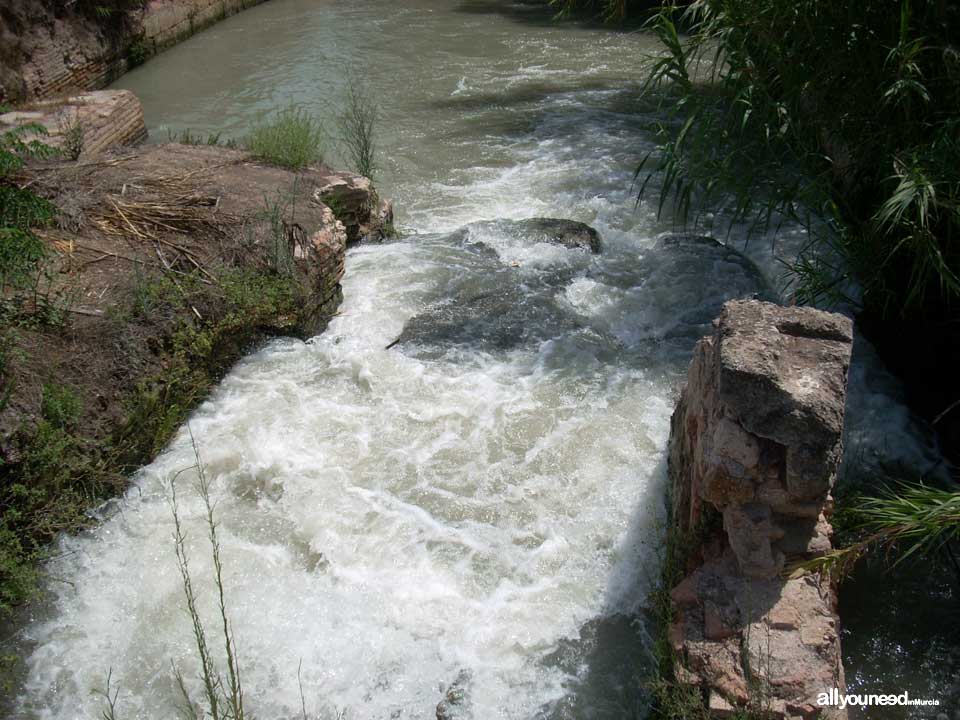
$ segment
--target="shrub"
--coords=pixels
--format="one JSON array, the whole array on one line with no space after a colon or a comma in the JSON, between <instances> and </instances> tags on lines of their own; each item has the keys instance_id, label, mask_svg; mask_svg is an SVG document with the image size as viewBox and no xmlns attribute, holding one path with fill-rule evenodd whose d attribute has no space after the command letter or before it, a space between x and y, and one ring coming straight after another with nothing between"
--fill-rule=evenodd
<instances>
[{"instance_id":1,"label":"shrub","mask_svg":"<svg viewBox=\"0 0 960 720\"><path fill-rule=\"evenodd\" d=\"M670 104L679 110L676 127L662 126L662 153L658 170L664 174L660 208L669 200L684 220L693 208L726 203L735 219L757 221L763 228L783 216L804 220L809 213L826 220L826 232L815 233L794 267L799 301L838 300L848 277L861 286L860 307L875 317L944 317L960 298L960 55L951 40L960 28L960 12L934 0L900 0L894 13L888 0L869 0L855 5L814 0L755 0L740 3L698 0L683 11L667 6L653 25L667 52L655 63L650 84L668 83ZM690 27L689 39L682 40L676 24Z\"/></svg>"},{"instance_id":2,"label":"shrub","mask_svg":"<svg viewBox=\"0 0 960 720\"><path fill-rule=\"evenodd\" d=\"M29 285L45 252L41 241L30 228L50 222L55 211L51 204L27 188L20 187L14 176L23 166L27 159L49 157L54 151L38 139L27 139L30 135L41 136L45 131L40 125L27 125L0 133L0 292Z\"/></svg>"},{"instance_id":3,"label":"shrub","mask_svg":"<svg viewBox=\"0 0 960 720\"><path fill-rule=\"evenodd\" d=\"M79 159L83 151L85 142L85 135L83 126L80 121L78 112L73 113L61 116L58 122L60 133L63 139L61 149L64 155L69 159L75 161Z\"/></svg>"},{"instance_id":4,"label":"shrub","mask_svg":"<svg viewBox=\"0 0 960 720\"><path fill-rule=\"evenodd\" d=\"M280 112L271 120L256 126L246 140L246 148L260 159L279 166L294 170L299 170L313 163L323 162L323 130L319 121L302 109L292 106Z\"/></svg>"},{"instance_id":5,"label":"shrub","mask_svg":"<svg viewBox=\"0 0 960 720\"><path fill-rule=\"evenodd\" d=\"M42 388L41 411L43 418L56 427L64 428L74 425L79 418L82 411L82 402L70 388L53 383L45 383Z\"/></svg>"},{"instance_id":6,"label":"shrub","mask_svg":"<svg viewBox=\"0 0 960 720\"><path fill-rule=\"evenodd\" d=\"M366 88L362 86L356 78L350 78L344 94L343 107L337 119L341 143L346 150L355 172L372 179L377 169L375 133L380 111L378 106Z\"/></svg>"},{"instance_id":7,"label":"shrub","mask_svg":"<svg viewBox=\"0 0 960 720\"><path fill-rule=\"evenodd\" d=\"M142 65L147 59L149 54L149 50L145 41L141 38L137 38L131 42L127 49L127 55L128 67L133 68Z\"/></svg>"}]
</instances>

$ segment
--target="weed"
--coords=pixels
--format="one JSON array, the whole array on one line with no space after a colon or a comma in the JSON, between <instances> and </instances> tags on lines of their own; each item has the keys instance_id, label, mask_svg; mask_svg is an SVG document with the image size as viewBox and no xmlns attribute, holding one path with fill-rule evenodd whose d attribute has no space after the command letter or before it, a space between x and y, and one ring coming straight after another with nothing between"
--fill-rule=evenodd
<instances>
[{"instance_id":1,"label":"weed","mask_svg":"<svg viewBox=\"0 0 960 720\"><path fill-rule=\"evenodd\" d=\"M75 161L79 159L84 149L84 129L80 121L79 114L77 111L61 115L58 120L59 130L63 139L62 141L61 150L68 159Z\"/></svg>"},{"instance_id":2,"label":"weed","mask_svg":"<svg viewBox=\"0 0 960 720\"><path fill-rule=\"evenodd\" d=\"M372 179L377 169L375 136L380 109L365 86L356 77L351 76L344 91L343 108L337 118L337 122L340 134L339 140L346 149L354 170L361 175Z\"/></svg>"},{"instance_id":3,"label":"weed","mask_svg":"<svg viewBox=\"0 0 960 720\"><path fill-rule=\"evenodd\" d=\"M147 45L143 38L136 38L127 46L127 61L129 68L137 67L145 63L149 55L149 50Z\"/></svg>"},{"instance_id":4,"label":"weed","mask_svg":"<svg viewBox=\"0 0 960 720\"><path fill-rule=\"evenodd\" d=\"M111 687L112 681L112 668L110 668L107 673L105 685L104 689L96 688L92 691L95 695L101 696L104 700L106 707L101 714L101 720L118 720L116 713L116 708L119 696L119 689L115 689Z\"/></svg>"},{"instance_id":5,"label":"weed","mask_svg":"<svg viewBox=\"0 0 960 720\"><path fill-rule=\"evenodd\" d=\"M171 130L167 131L168 141L186 145L197 146L214 146L225 147L229 149L234 149L238 148L238 144L236 140L232 138L223 138L221 132L210 133L204 137L199 134L194 134L190 129L186 129L178 133Z\"/></svg>"},{"instance_id":6,"label":"weed","mask_svg":"<svg viewBox=\"0 0 960 720\"><path fill-rule=\"evenodd\" d=\"M42 386L41 413L43 418L54 426L63 429L73 426L79 420L82 410L82 403L75 393L68 387L50 382Z\"/></svg>"},{"instance_id":7,"label":"weed","mask_svg":"<svg viewBox=\"0 0 960 720\"><path fill-rule=\"evenodd\" d=\"M248 150L261 160L293 170L298 170L323 161L323 130L319 121L302 109L292 106L280 112L272 119L257 125L246 139L245 144Z\"/></svg>"},{"instance_id":8,"label":"weed","mask_svg":"<svg viewBox=\"0 0 960 720\"><path fill-rule=\"evenodd\" d=\"M245 226L243 231L244 245L248 251L255 251L258 246L266 249L267 270L277 276L291 277L294 269L294 252L297 245L305 242L305 234L302 227L296 222L296 200L299 182L299 178L295 178L288 193L278 189L274 197L264 196L264 208L254 216L254 222Z\"/></svg>"},{"instance_id":9,"label":"weed","mask_svg":"<svg viewBox=\"0 0 960 720\"><path fill-rule=\"evenodd\" d=\"M196 442L191 431L191 435L196 463L194 467L198 476L198 489L204 503L207 527L214 567L214 580L218 596L218 604L226 656L227 672L226 683L211 654L207 640L207 633L199 613L185 545L185 537L178 510L176 490L176 476L171 482L171 509L175 526L174 537L175 551L183 585L187 608L191 621L195 643L201 662L201 675L208 712L212 720L243 720L245 713L240 668L227 612L219 542L213 504L210 497L209 486ZM193 705L181 673L175 669L177 683L187 707Z\"/></svg>"},{"instance_id":10,"label":"weed","mask_svg":"<svg viewBox=\"0 0 960 720\"><path fill-rule=\"evenodd\" d=\"M28 188L22 187L15 181L15 176L29 158L48 158L56 151L39 140L47 131L40 125L25 125L0 133L0 293L22 288L32 282L37 267L46 254L43 244L31 229L51 222L54 214L54 206Z\"/></svg>"}]
</instances>

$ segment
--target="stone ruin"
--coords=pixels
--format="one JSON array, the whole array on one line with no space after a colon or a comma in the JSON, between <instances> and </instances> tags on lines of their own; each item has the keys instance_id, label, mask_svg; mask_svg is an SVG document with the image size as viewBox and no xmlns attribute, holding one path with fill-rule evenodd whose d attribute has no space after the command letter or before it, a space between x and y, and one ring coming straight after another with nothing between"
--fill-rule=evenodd
<instances>
[{"instance_id":1,"label":"stone ruin","mask_svg":"<svg viewBox=\"0 0 960 720\"><path fill-rule=\"evenodd\" d=\"M820 573L787 573L792 564L822 555L831 549L831 491L841 456L846 384L852 344L852 323L846 316L746 299L725 303L712 335L697 343L685 388L672 418L669 459L673 529L678 537L697 538L682 581L672 589L673 622L669 631L678 682L700 687L712 716L724 718L746 708L773 719L843 717L841 710L816 704L820 693L844 687L835 586Z\"/></svg>"}]
</instances>

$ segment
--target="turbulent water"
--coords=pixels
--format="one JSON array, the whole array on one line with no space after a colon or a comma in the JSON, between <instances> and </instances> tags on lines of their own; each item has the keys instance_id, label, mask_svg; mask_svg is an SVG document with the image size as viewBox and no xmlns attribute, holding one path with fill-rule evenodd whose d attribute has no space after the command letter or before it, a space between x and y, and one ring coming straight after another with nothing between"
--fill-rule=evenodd
<instances>
[{"instance_id":1,"label":"turbulent water","mask_svg":"<svg viewBox=\"0 0 960 720\"><path fill-rule=\"evenodd\" d=\"M260 718L301 717L301 687L308 712L353 718L429 718L446 694L463 698L451 712L474 718L620 718L643 706L642 678L649 661L649 639L636 614L657 571L669 415L693 345L725 298L776 292L777 257L803 239L797 229L749 246L753 263L707 245L657 243L669 226L655 220L655 203L636 204L631 185L636 160L652 147L653 110L639 100L637 60L651 42L643 35L549 23L549 15L518 3L274 0L215 26L120 81L141 96L154 140L184 129L238 136L264 111L293 102L332 121L348 75L364 81L382 105L381 188L396 200L405 241L353 249L348 257L342 310L324 334L308 342L276 341L240 363L190 420L216 503L228 603L250 709ZM127 496L103 509L104 523L85 536L65 539L49 571L49 601L16 637L27 664L15 714L28 718L99 717L107 675L118 692L118 718L170 718L178 701L173 668L180 669L196 694L198 666L173 550L169 484L176 478L192 571L217 658L221 655L202 506L194 489L193 450L186 427L163 455L139 474ZM585 220L602 233L601 255L537 242L499 221L450 232L470 222L544 215ZM900 412L881 390L859 394L864 417Z\"/></svg>"}]
</instances>

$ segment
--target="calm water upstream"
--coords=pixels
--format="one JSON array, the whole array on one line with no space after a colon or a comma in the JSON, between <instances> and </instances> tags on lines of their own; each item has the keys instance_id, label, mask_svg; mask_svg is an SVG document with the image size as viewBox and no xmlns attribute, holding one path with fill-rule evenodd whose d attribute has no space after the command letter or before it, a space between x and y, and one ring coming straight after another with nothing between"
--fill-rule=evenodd
<instances>
[{"instance_id":1,"label":"calm water upstream","mask_svg":"<svg viewBox=\"0 0 960 720\"><path fill-rule=\"evenodd\" d=\"M655 242L667 229L647 202L635 207L630 185L636 162L652 145L653 110L639 100L639 57L652 43L645 35L549 23L549 16L520 4L431 0L275 0L225 21L132 72L117 84L140 95L154 141L180 130L240 137L262 113L293 103L331 121L348 75L361 79L381 103L382 192L396 201L406 241L354 249L348 257L344 306L326 333L308 342L276 341L239 364L191 420L217 503L230 612L239 647L250 709L260 718L300 717L298 664L307 708L325 718L430 718L451 682L463 688L462 718L621 718L640 706L649 639L635 616L657 571L669 415L693 344L727 297L770 293L750 263L697 248L662 249ZM171 540L169 482L193 460L186 430L140 475L126 497L104 509L104 523L86 536L66 539L51 569L50 600L18 636L28 666L15 712L25 718L96 717L104 705L95 694L111 668L122 718L169 718L177 698L171 665L181 668L194 691L197 667ZM479 296L515 298L519 322L478 311L475 342L434 337L386 350L411 318L431 307ZM908 437L908 417L869 368L860 368L851 443L866 454L883 445L877 434L922 457L923 444ZM534 243L496 222L449 235L467 222L551 215L585 221L600 231L606 248L600 256ZM204 616L215 620L201 505L184 474L179 497ZM776 253L789 253L803 235L786 229L777 243L753 242L750 256L772 284L777 282Z\"/></svg>"}]
</instances>

